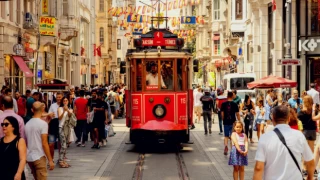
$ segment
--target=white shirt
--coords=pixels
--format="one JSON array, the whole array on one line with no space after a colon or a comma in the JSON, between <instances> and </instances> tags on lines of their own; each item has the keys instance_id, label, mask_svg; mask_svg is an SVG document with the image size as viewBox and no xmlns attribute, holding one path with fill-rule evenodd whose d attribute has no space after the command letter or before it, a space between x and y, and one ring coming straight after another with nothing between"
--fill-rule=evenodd
<instances>
[{"instance_id":1,"label":"white shirt","mask_svg":"<svg viewBox=\"0 0 320 180\"><path fill-rule=\"evenodd\" d=\"M47 113L52 113L53 112L55 116L54 118L58 118L58 111L59 105L57 103L53 103L50 107L49 112Z\"/></svg>"},{"instance_id":2,"label":"white shirt","mask_svg":"<svg viewBox=\"0 0 320 180\"><path fill-rule=\"evenodd\" d=\"M13 99L13 108L15 113L18 113L18 109L17 102L15 98L11 98Z\"/></svg>"},{"instance_id":3,"label":"white shirt","mask_svg":"<svg viewBox=\"0 0 320 180\"><path fill-rule=\"evenodd\" d=\"M313 103L316 104L320 104L319 96L319 92L317 91L313 88L311 88L308 92L307 90L307 94L311 96L313 100Z\"/></svg>"},{"instance_id":4,"label":"white shirt","mask_svg":"<svg viewBox=\"0 0 320 180\"><path fill-rule=\"evenodd\" d=\"M258 144L258 148L256 152L255 161L265 162L264 176L263 180L301 180L302 176L295 164L287 149L280 140L274 131L266 133L261 136ZM304 136L301 132L297 130L291 129L289 125L285 124L280 124L276 126L283 135L285 139L286 143L294 155L299 164L299 165L302 170L301 162L302 156L305 161L309 161L313 160L313 154L310 149Z\"/></svg>"},{"instance_id":5,"label":"white shirt","mask_svg":"<svg viewBox=\"0 0 320 180\"><path fill-rule=\"evenodd\" d=\"M149 84L147 85L158 85L158 74L155 75L155 76L151 73L150 73L146 75L146 82L147 80ZM163 80L162 75L160 79L161 79L161 86L165 86L165 84Z\"/></svg>"},{"instance_id":6,"label":"white shirt","mask_svg":"<svg viewBox=\"0 0 320 180\"><path fill-rule=\"evenodd\" d=\"M196 92L194 96L194 106L202 106L202 101L201 103L200 98L204 95L200 92Z\"/></svg>"},{"instance_id":7,"label":"white shirt","mask_svg":"<svg viewBox=\"0 0 320 180\"><path fill-rule=\"evenodd\" d=\"M27 140L27 145L28 149L27 154L27 162L33 162L40 159L41 157L45 156L45 154L42 145L42 139L41 135L44 134L48 134L48 123L47 123L39 118L33 118L29 120L25 127L25 132Z\"/></svg>"}]
</instances>

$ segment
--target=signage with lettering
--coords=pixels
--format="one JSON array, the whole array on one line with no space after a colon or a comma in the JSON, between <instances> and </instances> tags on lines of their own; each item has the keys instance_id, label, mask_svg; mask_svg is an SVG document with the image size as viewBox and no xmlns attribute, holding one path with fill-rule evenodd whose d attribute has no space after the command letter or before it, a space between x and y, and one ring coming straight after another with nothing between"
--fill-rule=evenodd
<instances>
[{"instance_id":1,"label":"signage with lettering","mask_svg":"<svg viewBox=\"0 0 320 180\"><path fill-rule=\"evenodd\" d=\"M164 38L163 36L163 32L158 31L154 33L154 38L142 38L142 46L175 46L176 44L176 38Z\"/></svg>"},{"instance_id":2,"label":"signage with lettering","mask_svg":"<svg viewBox=\"0 0 320 180\"><path fill-rule=\"evenodd\" d=\"M301 65L301 60L297 59L278 59L277 64L280 65Z\"/></svg>"},{"instance_id":3,"label":"signage with lettering","mask_svg":"<svg viewBox=\"0 0 320 180\"><path fill-rule=\"evenodd\" d=\"M42 0L42 15L48 15L48 1L50 0Z\"/></svg>"},{"instance_id":4,"label":"signage with lettering","mask_svg":"<svg viewBox=\"0 0 320 180\"><path fill-rule=\"evenodd\" d=\"M146 90L158 90L158 85L148 85L147 87L146 85Z\"/></svg>"},{"instance_id":5,"label":"signage with lettering","mask_svg":"<svg viewBox=\"0 0 320 180\"><path fill-rule=\"evenodd\" d=\"M142 106L141 108L142 102L142 95L140 94L133 94L131 95L132 103L131 111L132 119L132 125L136 124L141 123L142 117Z\"/></svg>"},{"instance_id":6,"label":"signage with lettering","mask_svg":"<svg viewBox=\"0 0 320 180\"><path fill-rule=\"evenodd\" d=\"M56 36L56 31L55 27L56 23L56 18L54 17L42 17L44 16L40 17L39 30L41 35L50 36Z\"/></svg>"},{"instance_id":7,"label":"signage with lettering","mask_svg":"<svg viewBox=\"0 0 320 180\"><path fill-rule=\"evenodd\" d=\"M300 52L301 51L303 50L306 51L315 51L318 46L319 42L320 44L320 39L307 39L305 40L299 40L298 45L300 46L298 47Z\"/></svg>"},{"instance_id":8,"label":"signage with lettering","mask_svg":"<svg viewBox=\"0 0 320 180\"><path fill-rule=\"evenodd\" d=\"M180 93L176 95L177 97L177 110L178 122L179 124L183 124L187 125L188 120L187 111L187 100L188 102L187 94L185 93L181 93L180 95Z\"/></svg>"}]
</instances>

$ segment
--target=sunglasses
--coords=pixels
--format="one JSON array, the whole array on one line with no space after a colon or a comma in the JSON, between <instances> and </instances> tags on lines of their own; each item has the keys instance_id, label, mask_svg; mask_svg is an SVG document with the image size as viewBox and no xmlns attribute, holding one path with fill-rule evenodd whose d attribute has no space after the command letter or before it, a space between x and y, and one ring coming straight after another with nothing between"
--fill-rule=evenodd
<instances>
[{"instance_id":1,"label":"sunglasses","mask_svg":"<svg viewBox=\"0 0 320 180\"><path fill-rule=\"evenodd\" d=\"M10 123L1 123L1 127L6 126L4 127L8 127Z\"/></svg>"}]
</instances>

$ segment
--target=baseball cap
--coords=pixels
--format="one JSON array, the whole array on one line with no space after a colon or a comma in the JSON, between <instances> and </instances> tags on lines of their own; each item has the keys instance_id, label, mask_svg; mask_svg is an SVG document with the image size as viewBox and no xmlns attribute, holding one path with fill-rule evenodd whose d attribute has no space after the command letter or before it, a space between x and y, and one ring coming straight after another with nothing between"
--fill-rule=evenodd
<instances>
[{"instance_id":1,"label":"baseball cap","mask_svg":"<svg viewBox=\"0 0 320 180\"><path fill-rule=\"evenodd\" d=\"M37 92L39 91L35 89L32 89L31 93L32 95Z\"/></svg>"}]
</instances>

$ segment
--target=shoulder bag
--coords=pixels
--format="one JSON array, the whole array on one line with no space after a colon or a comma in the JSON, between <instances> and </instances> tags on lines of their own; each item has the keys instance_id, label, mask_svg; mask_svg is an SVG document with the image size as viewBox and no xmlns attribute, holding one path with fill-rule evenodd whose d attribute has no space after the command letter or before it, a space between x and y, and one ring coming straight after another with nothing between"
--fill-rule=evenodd
<instances>
[{"instance_id":1,"label":"shoulder bag","mask_svg":"<svg viewBox=\"0 0 320 180\"><path fill-rule=\"evenodd\" d=\"M299 170L299 171L302 175L302 177L304 176L303 175L299 165L298 162L293 154L287 145L285 139L282 134L277 127L276 129L275 127L274 132L276 133L280 140L282 142L289 152L292 158L296 165ZM304 180L304 178L302 178L303 180Z\"/></svg>"}]
</instances>

